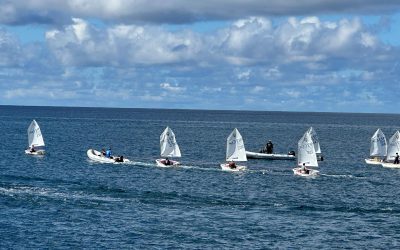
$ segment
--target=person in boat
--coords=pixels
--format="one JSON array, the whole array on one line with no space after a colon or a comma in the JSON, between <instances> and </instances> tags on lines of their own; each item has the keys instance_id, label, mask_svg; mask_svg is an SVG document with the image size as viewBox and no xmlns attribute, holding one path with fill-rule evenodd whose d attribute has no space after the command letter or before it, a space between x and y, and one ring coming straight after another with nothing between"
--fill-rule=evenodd
<instances>
[{"instance_id":1,"label":"person in boat","mask_svg":"<svg viewBox=\"0 0 400 250\"><path fill-rule=\"evenodd\" d=\"M237 166L236 166L235 162L232 161L228 163L228 166L232 169L236 169Z\"/></svg>"},{"instance_id":2,"label":"person in boat","mask_svg":"<svg viewBox=\"0 0 400 250\"><path fill-rule=\"evenodd\" d=\"M31 153L36 152L35 147L34 149L34 145L32 145L30 149L30 151Z\"/></svg>"},{"instance_id":3,"label":"person in boat","mask_svg":"<svg viewBox=\"0 0 400 250\"><path fill-rule=\"evenodd\" d=\"M104 148L101 150L101 155L104 156L106 156L106 152Z\"/></svg>"},{"instance_id":4,"label":"person in boat","mask_svg":"<svg viewBox=\"0 0 400 250\"><path fill-rule=\"evenodd\" d=\"M269 140L266 144L259 152L261 153L272 154L273 152L273 144L271 140Z\"/></svg>"},{"instance_id":5,"label":"person in boat","mask_svg":"<svg viewBox=\"0 0 400 250\"><path fill-rule=\"evenodd\" d=\"M394 160L394 164L400 164L399 154L397 152Z\"/></svg>"},{"instance_id":6,"label":"person in boat","mask_svg":"<svg viewBox=\"0 0 400 250\"><path fill-rule=\"evenodd\" d=\"M270 139L266 145L266 148L267 154L272 154L273 152L273 144L271 140Z\"/></svg>"},{"instance_id":7,"label":"person in boat","mask_svg":"<svg viewBox=\"0 0 400 250\"><path fill-rule=\"evenodd\" d=\"M124 158L122 155L118 157L116 157L115 162L124 162Z\"/></svg>"},{"instance_id":8,"label":"person in boat","mask_svg":"<svg viewBox=\"0 0 400 250\"><path fill-rule=\"evenodd\" d=\"M306 167L304 162L300 170L301 172L301 173L305 174L309 174L310 172L311 171L307 168Z\"/></svg>"},{"instance_id":9,"label":"person in boat","mask_svg":"<svg viewBox=\"0 0 400 250\"><path fill-rule=\"evenodd\" d=\"M167 157L164 162L164 165L172 165L172 163Z\"/></svg>"},{"instance_id":10,"label":"person in boat","mask_svg":"<svg viewBox=\"0 0 400 250\"><path fill-rule=\"evenodd\" d=\"M110 147L106 152L106 157L108 158L112 158L112 152Z\"/></svg>"}]
</instances>

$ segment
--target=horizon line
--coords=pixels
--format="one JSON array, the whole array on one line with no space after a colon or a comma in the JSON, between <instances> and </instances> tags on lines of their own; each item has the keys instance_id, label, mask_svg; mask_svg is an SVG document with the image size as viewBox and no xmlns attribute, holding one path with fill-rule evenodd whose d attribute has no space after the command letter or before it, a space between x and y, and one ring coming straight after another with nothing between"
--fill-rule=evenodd
<instances>
[{"instance_id":1,"label":"horizon line","mask_svg":"<svg viewBox=\"0 0 400 250\"><path fill-rule=\"evenodd\" d=\"M351 112L345 111L341 112L329 111L290 111L268 110L248 110L242 109L244 110L230 109L216 109L182 108L159 108L137 107L116 107L94 106L67 106L45 105L24 105L4 104L0 104L0 106L15 107L31 107L35 108L36 107L41 108L39 107L58 108L89 108L96 109L94 108L105 109L127 109L158 110L181 110L204 111L218 111L241 112L263 112L286 113L311 113L330 114L328 113L337 114L367 114L388 115L400 115L400 113L384 113L362 112Z\"/></svg>"}]
</instances>

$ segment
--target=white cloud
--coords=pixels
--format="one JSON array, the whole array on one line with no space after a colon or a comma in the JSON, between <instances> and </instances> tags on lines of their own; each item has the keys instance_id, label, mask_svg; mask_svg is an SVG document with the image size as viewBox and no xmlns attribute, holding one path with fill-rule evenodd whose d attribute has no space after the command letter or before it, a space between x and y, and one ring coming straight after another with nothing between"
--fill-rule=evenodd
<instances>
[{"instance_id":1,"label":"white cloud","mask_svg":"<svg viewBox=\"0 0 400 250\"><path fill-rule=\"evenodd\" d=\"M180 33L169 32L164 29L153 26L118 25L100 29L81 19L73 18L74 23L61 30L51 30L46 33L46 38L50 47L58 59L65 65L112 65L137 64L164 64L189 61L195 59L199 54L201 46L201 38L195 33L188 31Z\"/></svg>"},{"instance_id":2,"label":"white cloud","mask_svg":"<svg viewBox=\"0 0 400 250\"><path fill-rule=\"evenodd\" d=\"M374 93L369 91L364 90L357 94L358 99L359 97L362 102L363 102L374 105L382 105L383 103Z\"/></svg>"},{"instance_id":3,"label":"white cloud","mask_svg":"<svg viewBox=\"0 0 400 250\"><path fill-rule=\"evenodd\" d=\"M246 70L246 71L239 72L237 75L237 79L240 80L249 80L250 78L251 72L250 70Z\"/></svg>"},{"instance_id":4,"label":"white cloud","mask_svg":"<svg viewBox=\"0 0 400 250\"><path fill-rule=\"evenodd\" d=\"M377 43L377 39L372 35L368 33L364 32L362 33L361 34L361 44L366 47L370 47L374 48Z\"/></svg>"},{"instance_id":5,"label":"white cloud","mask_svg":"<svg viewBox=\"0 0 400 250\"><path fill-rule=\"evenodd\" d=\"M21 64L22 64L24 57L23 49L19 46L18 40L13 35L6 31L0 28L0 66L17 66Z\"/></svg>"},{"instance_id":6,"label":"white cloud","mask_svg":"<svg viewBox=\"0 0 400 250\"><path fill-rule=\"evenodd\" d=\"M164 100L164 97L160 95L151 95L147 93L147 94L144 95L139 97L141 100L146 101L154 101L159 102Z\"/></svg>"},{"instance_id":7,"label":"white cloud","mask_svg":"<svg viewBox=\"0 0 400 250\"><path fill-rule=\"evenodd\" d=\"M299 98L301 96L301 92L296 90L293 90L287 89L283 91L283 94L289 96L291 98Z\"/></svg>"},{"instance_id":8,"label":"white cloud","mask_svg":"<svg viewBox=\"0 0 400 250\"><path fill-rule=\"evenodd\" d=\"M222 91L222 87L209 87L205 86L207 87L202 87L200 91L203 93L217 93Z\"/></svg>"},{"instance_id":9,"label":"white cloud","mask_svg":"<svg viewBox=\"0 0 400 250\"><path fill-rule=\"evenodd\" d=\"M251 88L250 93L255 94L262 94L261 91L262 93L265 89L265 87L257 85L258 86L253 86L255 87Z\"/></svg>"},{"instance_id":10,"label":"white cloud","mask_svg":"<svg viewBox=\"0 0 400 250\"><path fill-rule=\"evenodd\" d=\"M21 98L29 98L36 99L40 98L61 99L67 99L76 98L77 96L76 92L74 91L57 90L55 89L50 90L45 88L40 88L36 87L32 88L27 87L29 88L19 88L8 90L5 91L3 96L8 99Z\"/></svg>"},{"instance_id":11,"label":"white cloud","mask_svg":"<svg viewBox=\"0 0 400 250\"><path fill-rule=\"evenodd\" d=\"M173 32L161 27L152 26L118 25L103 27L96 27L81 19L73 18L74 23L63 28L51 30L46 33L46 38L50 49L63 65L72 66L122 66L175 64L187 70L194 66L205 67L224 64L241 66L263 64L269 68L265 74L267 79L278 79L281 75L280 68L284 65L299 63L299 67L315 70L327 69L332 66L338 67L337 59L339 58L347 63L359 60L360 56L371 53L380 53L384 56L390 56L386 47L380 44L378 39L366 30L359 19L348 20L344 19L334 23L321 21L316 17L307 17L299 19L293 17L275 26L271 25L271 20L259 17L238 20L227 28L223 28L207 35L187 30ZM249 80L251 71L243 70L236 76L241 80ZM328 58L336 58L332 62Z\"/></svg>"},{"instance_id":12,"label":"white cloud","mask_svg":"<svg viewBox=\"0 0 400 250\"><path fill-rule=\"evenodd\" d=\"M279 79L282 75L282 74L279 69L278 67L271 67L273 68L268 68L262 73L263 77L267 79L274 80Z\"/></svg>"},{"instance_id":13,"label":"white cloud","mask_svg":"<svg viewBox=\"0 0 400 250\"><path fill-rule=\"evenodd\" d=\"M163 89L168 91L177 93L184 92L186 89L187 88L181 87L177 84L173 85L169 84L171 83L164 82L166 83L162 83L161 82L160 87Z\"/></svg>"}]
</instances>

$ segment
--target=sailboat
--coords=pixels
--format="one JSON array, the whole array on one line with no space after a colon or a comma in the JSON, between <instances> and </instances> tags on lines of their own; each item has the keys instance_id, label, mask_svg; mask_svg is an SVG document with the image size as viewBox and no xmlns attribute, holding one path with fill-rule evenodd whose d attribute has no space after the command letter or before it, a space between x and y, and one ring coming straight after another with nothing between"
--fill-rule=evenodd
<instances>
[{"instance_id":1,"label":"sailboat","mask_svg":"<svg viewBox=\"0 0 400 250\"><path fill-rule=\"evenodd\" d=\"M45 153L44 147L45 145L42 134L40 128L38 124L35 120L33 120L28 128L27 132L28 134L28 147L25 151L26 154L35 155L44 155Z\"/></svg>"},{"instance_id":2,"label":"sailboat","mask_svg":"<svg viewBox=\"0 0 400 250\"><path fill-rule=\"evenodd\" d=\"M396 156L396 154L400 154L400 132L398 131L396 131L394 135L389 139L389 144L387 150L387 155L384 162L382 164L383 167L396 168L400 168L400 164L395 164L393 163Z\"/></svg>"},{"instance_id":3,"label":"sailboat","mask_svg":"<svg viewBox=\"0 0 400 250\"><path fill-rule=\"evenodd\" d=\"M241 171L246 169L246 167L237 165L236 164L235 162L247 161L246 153L244 143L241 135L237 129L235 128L231 133L227 139L226 158L227 163L220 164L222 170L227 171Z\"/></svg>"},{"instance_id":4,"label":"sailboat","mask_svg":"<svg viewBox=\"0 0 400 250\"><path fill-rule=\"evenodd\" d=\"M319 174L319 171L314 169L309 169L305 167L318 167L317 155L316 154L314 144L310 133L307 130L298 143L298 148L297 163L298 167L294 168L293 171L295 175L304 176L314 176Z\"/></svg>"},{"instance_id":5,"label":"sailboat","mask_svg":"<svg viewBox=\"0 0 400 250\"><path fill-rule=\"evenodd\" d=\"M313 127L310 127L308 131L307 131L311 136L312 141L313 141L315 152L317 156L317 160L322 161L323 161L323 155L322 155L320 146L319 139L316 132Z\"/></svg>"},{"instance_id":6,"label":"sailboat","mask_svg":"<svg viewBox=\"0 0 400 250\"><path fill-rule=\"evenodd\" d=\"M174 132L168 127L166 127L166 128L160 136L160 145L161 157L167 157L165 158L161 159L157 159L156 162L157 166L162 167L168 167L175 166L181 164L177 161L171 160L168 159L168 157L181 157L181 152L178 144L177 143Z\"/></svg>"},{"instance_id":7,"label":"sailboat","mask_svg":"<svg viewBox=\"0 0 400 250\"><path fill-rule=\"evenodd\" d=\"M381 165L382 161L382 159L386 157L387 153L387 143L386 138L381 129L377 129L377 130L371 138L370 154L370 158L369 159L365 159L365 162L368 164Z\"/></svg>"}]
</instances>

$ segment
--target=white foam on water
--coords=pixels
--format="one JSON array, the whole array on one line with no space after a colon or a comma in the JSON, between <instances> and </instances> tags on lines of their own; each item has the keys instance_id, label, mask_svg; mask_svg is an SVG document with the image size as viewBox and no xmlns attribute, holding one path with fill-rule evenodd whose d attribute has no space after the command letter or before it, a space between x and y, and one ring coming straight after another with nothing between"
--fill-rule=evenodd
<instances>
[{"instance_id":1,"label":"white foam on water","mask_svg":"<svg viewBox=\"0 0 400 250\"><path fill-rule=\"evenodd\" d=\"M270 172L270 170L264 169L259 169L255 170L247 169L246 171L249 173L254 173L269 174Z\"/></svg>"},{"instance_id":2,"label":"white foam on water","mask_svg":"<svg viewBox=\"0 0 400 250\"><path fill-rule=\"evenodd\" d=\"M367 177L356 176L350 175L346 175L336 174L338 175L332 174L319 174L322 176L337 178L347 178L362 179L367 179Z\"/></svg>"},{"instance_id":3,"label":"white foam on water","mask_svg":"<svg viewBox=\"0 0 400 250\"><path fill-rule=\"evenodd\" d=\"M179 166L180 168L185 169L191 169L203 171L220 171L221 169L217 166L214 168L204 167L194 166L183 165Z\"/></svg>"},{"instance_id":4,"label":"white foam on water","mask_svg":"<svg viewBox=\"0 0 400 250\"><path fill-rule=\"evenodd\" d=\"M0 194L9 195L7 196L15 197L22 196L26 195L36 197L44 197L56 199L67 200L83 200L96 201L115 202L119 202L125 199L103 196L99 196L91 194L87 194L83 192L75 192L69 193L65 192L61 192L56 189L44 188L36 187L20 186L17 187L13 187L7 188L0 187Z\"/></svg>"}]
</instances>

